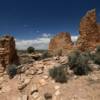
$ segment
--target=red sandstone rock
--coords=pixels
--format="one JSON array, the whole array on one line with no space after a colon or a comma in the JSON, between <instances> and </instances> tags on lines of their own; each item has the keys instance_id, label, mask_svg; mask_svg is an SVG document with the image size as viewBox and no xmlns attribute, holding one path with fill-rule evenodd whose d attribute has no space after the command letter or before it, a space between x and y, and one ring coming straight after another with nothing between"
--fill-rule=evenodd
<instances>
[{"instance_id":1,"label":"red sandstone rock","mask_svg":"<svg viewBox=\"0 0 100 100\"><path fill-rule=\"evenodd\" d=\"M85 16L81 19L80 26L80 32L79 30L80 34L80 35L77 41L77 47L81 50L83 51L88 49L93 50L94 50L97 45L100 45L100 25L96 23L96 13L95 9L91 9L93 10L88 11Z\"/></svg>"},{"instance_id":2,"label":"red sandstone rock","mask_svg":"<svg viewBox=\"0 0 100 100\"><path fill-rule=\"evenodd\" d=\"M54 55L64 55L68 53L68 51L72 49L73 45L73 43L72 43L70 34L66 32L62 32L60 33L51 39L49 46L49 52Z\"/></svg>"},{"instance_id":3,"label":"red sandstone rock","mask_svg":"<svg viewBox=\"0 0 100 100\"><path fill-rule=\"evenodd\" d=\"M5 36L1 37L0 38L0 65L4 68L7 66L5 65L13 64L13 63L17 64L18 62L18 58L15 47L15 41L13 37L8 35ZM1 69L1 68L0 67L0 69Z\"/></svg>"}]
</instances>

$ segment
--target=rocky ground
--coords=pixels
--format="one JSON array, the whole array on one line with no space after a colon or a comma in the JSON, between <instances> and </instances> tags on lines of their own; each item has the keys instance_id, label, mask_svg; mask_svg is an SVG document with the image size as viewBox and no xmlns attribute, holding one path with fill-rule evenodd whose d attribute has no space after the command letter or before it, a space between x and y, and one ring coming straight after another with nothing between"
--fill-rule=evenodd
<instances>
[{"instance_id":1,"label":"rocky ground","mask_svg":"<svg viewBox=\"0 0 100 100\"><path fill-rule=\"evenodd\" d=\"M42 60L38 61L34 61L30 64L25 64L18 66L21 67L22 67L22 73L16 75L13 79L9 79L8 75L5 73L1 74L0 79L0 100L100 100L100 71L98 70L93 71L93 72L86 76L76 76L72 74L69 74L69 77L68 82L63 84L55 82L48 74L48 70L53 67L56 66L60 66L61 64L65 64L69 61L68 60L66 56L64 57L57 57L49 58ZM91 65L93 66L98 66L96 65ZM45 97L47 98L49 99L45 99ZM93 67L95 68L97 67ZM69 73L71 73L70 71Z\"/></svg>"}]
</instances>

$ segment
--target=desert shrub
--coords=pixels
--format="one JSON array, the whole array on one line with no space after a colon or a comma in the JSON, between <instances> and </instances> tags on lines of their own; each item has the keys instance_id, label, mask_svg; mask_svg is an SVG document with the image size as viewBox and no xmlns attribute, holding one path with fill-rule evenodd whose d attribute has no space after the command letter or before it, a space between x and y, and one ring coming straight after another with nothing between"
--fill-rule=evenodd
<instances>
[{"instance_id":1,"label":"desert shrub","mask_svg":"<svg viewBox=\"0 0 100 100\"><path fill-rule=\"evenodd\" d=\"M70 68L73 69L76 65L77 59L80 55L80 51L77 50L73 52L68 56L69 64Z\"/></svg>"},{"instance_id":2,"label":"desert shrub","mask_svg":"<svg viewBox=\"0 0 100 100\"><path fill-rule=\"evenodd\" d=\"M34 47L28 47L27 50L28 53L33 53L35 51Z\"/></svg>"},{"instance_id":3,"label":"desert shrub","mask_svg":"<svg viewBox=\"0 0 100 100\"><path fill-rule=\"evenodd\" d=\"M91 70L89 66L85 64L79 64L78 66L73 69L74 73L74 74L79 75L87 75Z\"/></svg>"},{"instance_id":4,"label":"desert shrub","mask_svg":"<svg viewBox=\"0 0 100 100\"><path fill-rule=\"evenodd\" d=\"M88 55L85 55L85 53L81 53L79 57L77 58L76 67L74 69L74 73L77 75L87 75L91 70L89 66L88 62L90 59Z\"/></svg>"},{"instance_id":5,"label":"desert shrub","mask_svg":"<svg viewBox=\"0 0 100 100\"><path fill-rule=\"evenodd\" d=\"M49 74L54 80L55 78L56 83L57 82L63 83L67 81L66 73L64 67L62 66L58 67L55 67L49 70Z\"/></svg>"},{"instance_id":6,"label":"desert shrub","mask_svg":"<svg viewBox=\"0 0 100 100\"><path fill-rule=\"evenodd\" d=\"M74 52L73 56L72 53L70 57L69 55L69 65L72 70L73 70L74 74L79 75L87 75L91 70L88 63L90 59L90 55L86 52L80 53L82 52Z\"/></svg>"},{"instance_id":7,"label":"desert shrub","mask_svg":"<svg viewBox=\"0 0 100 100\"><path fill-rule=\"evenodd\" d=\"M92 56L89 50L86 51L81 54L84 55L87 60L92 60Z\"/></svg>"},{"instance_id":8,"label":"desert shrub","mask_svg":"<svg viewBox=\"0 0 100 100\"><path fill-rule=\"evenodd\" d=\"M100 52L100 46L99 44L96 48L96 52Z\"/></svg>"},{"instance_id":9,"label":"desert shrub","mask_svg":"<svg viewBox=\"0 0 100 100\"><path fill-rule=\"evenodd\" d=\"M14 64L10 65L8 65L7 68L7 74L8 74L10 79L14 77L17 73L17 66Z\"/></svg>"},{"instance_id":10,"label":"desert shrub","mask_svg":"<svg viewBox=\"0 0 100 100\"><path fill-rule=\"evenodd\" d=\"M48 52L47 51L42 54L42 59L48 58L53 56Z\"/></svg>"},{"instance_id":11,"label":"desert shrub","mask_svg":"<svg viewBox=\"0 0 100 100\"><path fill-rule=\"evenodd\" d=\"M98 52L93 55L93 59L94 63L100 65L100 53Z\"/></svg>"},{"instance_id":12,"label":"desert shrub","mask_svg":"<svg viewBox=\"0 0 100 100\"><path fill-rule=\"evenodd\" d=\"M97 46L96 51L93 55L92 53L92 56L94 63L100 65L100 46Z\"/></svg>"}]
</instances>

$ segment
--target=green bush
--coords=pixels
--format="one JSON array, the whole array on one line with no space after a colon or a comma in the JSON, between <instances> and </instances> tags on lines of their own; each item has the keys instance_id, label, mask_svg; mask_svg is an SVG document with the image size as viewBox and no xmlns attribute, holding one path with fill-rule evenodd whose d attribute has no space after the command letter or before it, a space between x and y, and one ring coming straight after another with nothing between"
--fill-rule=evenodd
<instances>
[{"instance_id":1,"label":"green bush","mask_svg":"<svg viewBox=\"0 0 100 100\"><path fill-rule=\"evenodd\" d=\"M100 53L98 52L97 52L93 55L93 59L94 63L100 65Z\"/></svg>"},{"instance_id":2,"label":"green bush","mask_svg":"<svg viewBox=\"0 0 100 100\"><path fill-rule=\"evenodd\" d=\"M10 65L8 65L7 68L7 74L8 74L10 79L14 77L17 73L17 66L14 64Z\"/></svg>"},{"instance_id":3,"label":"green bush","mask_svg":"<svg viewBox=\"0 0 100 100\"><path fill-rule=\"evenodd\" d=\"M85 64L81 64L79 65L73 69L74 73L74 74L79 75L87 75L91 70L89 66Z\"/></svg>"},{"instance_id":4,"label":"green bush","mask_svg":"<svg viewBox=\"0 0 100 100\"><path fill-rule=\"evenodd\" d=\"M80 53L82 52L74 52L74 53L70 55L72 56L69 55L68 59L69 57L69 63L70 69L72 69L74 73L74 74L79 75L87 75L91 70L88 63L90 59L90 55L86 52Z\"/></svg>"},{"instance_id":5,"label":"green bush","mask_svg":"<svg viewBox=\"0 0 100 100\"><path fill-rule=\"evenodd\" d=\"M80 51L77 50L73 52L68 56L69 64L70 68L73 69L76 65L77 59L80 55Z\"/></svg>"},{"instance_id":6,"label":"green bush","mask_svg":"<svg viewBox=\"0 0 100 100\"><path fill-rule=\"evenodd\" d=\"M49 74L54 80L55 78L56 83L57 82L63 83L67 81L66 73L64 67L62 66L58 67L55 67L49 70Z\"/></svg>"},{"instance_id":7,"label":"green bush","mask_svg":"<svg viewBox=\"0 0 100 100\"><path fill-rule=\"evenodd\" d=\"M96 48L96 52L100 52L100 46L99 44Z\"/></svg>"},{"instance_id":8,"label":"green bush","mask_svg":"<svg viewBox=\"0 0 100 100\"><path fill-rule=\"evenodd\" d=\"M34 47L28 47L27 50L28 53L33 53L35 51Z\"/></svg>"},{"instance_id":9,"label":"green bush","mask_svg":"<svg viewBox=\"0 0 100 100\"><path fill-rule=\"evenodd\" d=\"M92 53L92 56L94 63L100 65L100 46L97 46L96 51L93 55Z\"/></svg>"},{"instance_id":10,"label":"green bush","mask_svg":"<svg viewBox=\"0 0 100 100\"><path fill-rule=\"evenodd\" d=\"M92 56L89 50L86 51L82 53L83 57L84 55L87 60L92 60Z\"/></svg>"},{"instance_id":11,"label":"green bush","mask_svg":"<svg viewBox=\"0 0 100 100\"><path fill-rule=\"evenodd\" d=\"M48 58L53 56L48 52L47 51L42 54L42 59Z\"/></svg>"}]
</instances>

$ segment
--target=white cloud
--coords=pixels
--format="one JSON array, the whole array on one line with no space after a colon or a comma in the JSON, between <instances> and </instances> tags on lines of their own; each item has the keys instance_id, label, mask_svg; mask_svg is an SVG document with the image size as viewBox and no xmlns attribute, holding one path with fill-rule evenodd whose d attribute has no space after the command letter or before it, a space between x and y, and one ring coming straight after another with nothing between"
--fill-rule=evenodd
<instances>
[{"instance_id":1,"label":"white cloud","mask_svg":"<svg viewBox=\"0 0 100 100\"><path fill-rule=\"evenodd\" d=\"M71 36L72 41L75 42L76 42L76 41L78 37L79 36Z\"/></svg>"},{"instance_id":2,"label":"white cloud","mask_svg":"<svg viewBox=\"0 0 100 100\"><path fill-rule=\"evenodd\" d=\"M43 37L50 37L51 35L49 33L47 34L48 33L43 33Z\"/></svg>"},{"instance_id":3,"label":"white cloud","mask_svg":"<svg viewBox=\"0 0 100 100\"><path fill-rule=\"evenodd\" d=\"M16 45L17 49L21 50L25 50L26 49L30 46L32 46L36 49L48 49L49 41L50 43L51 35L49 34L43 33L43 35L42 36L35 39L29 40L23 40L25 39L22 40L16 39ZM77 40L78 36L71 36L72 41L75 42Z\"/></svg>"},{"instance_id":4,"label":"white cloud","mask_svg":"<svg viewBox=\"0 0 100 100\"><path fill-rule=\"evenodd\" d=\"M50 43L50 37L51 39L50 35L45 33L46 34L44 34L40 37L35 39L29 40L23 40L25 39L22 40L16 39L16 48L20 50L24 50L28 48L30 46L32 46L36 49L47 49L48 47L49 41Z\"/></svg>"}]
</instances>

